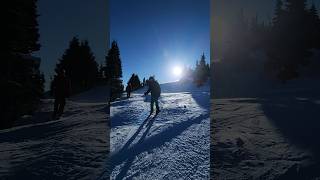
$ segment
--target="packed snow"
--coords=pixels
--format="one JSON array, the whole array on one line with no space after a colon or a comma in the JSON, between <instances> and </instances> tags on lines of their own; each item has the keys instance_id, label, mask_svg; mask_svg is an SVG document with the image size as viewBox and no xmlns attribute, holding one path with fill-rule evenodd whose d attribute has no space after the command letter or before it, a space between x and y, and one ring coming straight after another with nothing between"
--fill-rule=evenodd
<instances>
[{"instance_id":1,"label":"packed snow","mask_svg":"<svg viewBox=\"0 0 320 180\"><path fill-rule=\"evenodd\" d=\"M105 162L109 153L109 137L108 122L109 120L107 102L108 87L98 87L91 90L68 99L66 106L64 115L58 120L49 120L53 110L53 99L43 99L40 110L33 116L25 118L17 122L16 127L0 131L0 179L94 179L98 178L105 167Z\"/></svg>"},{"instance_id":2,"label":"packed snow","mask_svg":"<svg viewBox=\"0 0 320 180\"><path fill-rule=\"evenodd\" d=\"M133 93L130 99L125 98L111 104L111 124L110 145L111 149L110 158L111 159L110 172L105 173L100 179L105 179L110 174L112 179L209 179L210 165L210 120L209 116L210 104L210 96L209 92L210 86L195 87L192 83L184 82L175 82L173 83L161 84L162 93L159 102L161 111L156 117L154 113L148 118L150 107L150 96L144 96L143 94L146 88L141 89Z\"/></svg>"},{"instance_id":3,"label":"packed snow","mask_svg":"<svg viewBox=\"0 0 320 180\"><path fill-rule=\"evenodd\" d=\"M294 82L283 85L275 86L271 89L267 90L259 96L253 97L239 97L227 98L228 94L221 98L217 97L212 100L212 120L211 157L212 169L211 174L213 179L315 179L320 178L320 145L319 141L320 133L320 103L319 86L318 81L306 82L307 83Z\"/></svg>"}]
</instances>

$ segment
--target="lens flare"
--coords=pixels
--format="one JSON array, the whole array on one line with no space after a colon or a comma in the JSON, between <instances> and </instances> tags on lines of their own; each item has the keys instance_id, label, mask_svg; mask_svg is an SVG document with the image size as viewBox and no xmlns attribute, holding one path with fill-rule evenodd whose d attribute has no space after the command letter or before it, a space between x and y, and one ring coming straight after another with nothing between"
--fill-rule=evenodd
<instances>
[{"instance_id":1,"label":"lens flare","mask_svg":"<svg viewBox=\"0 0 320 180\"><path fill-rule=\"evenodd\" d=\"M176 76L181 76L182 74L182 68L178 66L175 66L173 69L173 74Z\"/></svg>"}]
</instances>

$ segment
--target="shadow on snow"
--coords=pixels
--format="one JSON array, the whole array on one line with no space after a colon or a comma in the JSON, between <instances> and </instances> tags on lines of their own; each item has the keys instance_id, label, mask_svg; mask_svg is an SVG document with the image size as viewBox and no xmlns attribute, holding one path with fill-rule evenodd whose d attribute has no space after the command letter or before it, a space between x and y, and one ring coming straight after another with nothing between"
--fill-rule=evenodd
<instances>
[{"instance_id":1,"label":"shadow on snow","mask_svg":"<svg viewBox=\"0 0 320 180\"><path fill-rule=\"evenodd\" d=\"M159 133L148 138L146 137L152 126L154 122L154 118L150 119L147 125L147 128L141 137L138 142L130 147L129 146L136 137L141 131L142 128L148 119L145 120L143 124L139 127L137 131L127 142L123 147L123 148L111 156L111 171L115 166L125 162L125 164L122 168L120 172L115 179L121 179L125 176L131 165L135 157L142 152L149 151L157 147L159 147L168 142L183 132L189 127L194 124L199 124L205 119L209 118L209 114L203 114L196 118L192 118L170 127Z\"/></svg>"}]
</instances>

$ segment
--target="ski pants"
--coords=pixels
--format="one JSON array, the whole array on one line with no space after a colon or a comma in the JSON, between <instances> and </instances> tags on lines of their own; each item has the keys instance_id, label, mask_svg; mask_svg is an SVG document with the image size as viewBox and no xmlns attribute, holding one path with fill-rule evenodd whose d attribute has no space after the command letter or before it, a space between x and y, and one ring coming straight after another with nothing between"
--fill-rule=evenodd
<instances>
[{"instance_id":1,"label":"ski pants","mask_svg":"<svg viewBox=\"0 0 320 180\"><path fill-rule=\"evenodd\" d=\"M65 97L56 97L54 103L54 116L58 115L60 116L63 114L65 103L66 105L66 101Z\"/></svg>"},{"instance_id":2,"label":"ski pants","mask_svg":"<svg viewBox=\"0 0 320 180\"><path fill-rule=\"evenodd\" d=\"M160 97L155 97L151 96L151 104L150 102L151 108L151 112L153 112L153 110L154 104L155 104L157 112L158 110L159 112L159 107L158 98Z\"/></svg>"}]
</instances>

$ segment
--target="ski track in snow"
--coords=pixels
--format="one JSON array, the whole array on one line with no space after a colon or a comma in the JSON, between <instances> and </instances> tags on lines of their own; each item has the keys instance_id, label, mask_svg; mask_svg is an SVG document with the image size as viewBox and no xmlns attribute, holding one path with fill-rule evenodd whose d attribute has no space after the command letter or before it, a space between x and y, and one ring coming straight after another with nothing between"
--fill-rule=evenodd
<instances>
[{"instance_id":1,"label":"ski track in snow","mask_svg":"<svg viewBox=\"0 0 320 180\"><path fill-rule=\"evenodd\" d=\"M23 122L26 124L9 129L0 131L0 179L91 179L96 179L104 169L105 162L109 152L109 146L108 142L109 134L107 126L108 122L107 108L104 97L97 97L97 95L107 95L106 88L97 88L89 92L83 93L67 101L64 115L58 120L47 121L53 110L53 99L43 99L41 110L35 116L35 117L28 120L38 123ZM96 99L88 99L88 97L95 97Z\"/></svg>"},{"instance_id":2,"label":"ski track in snow","mask_svg":"<svg viewBox=\"0 0 320 180\"><path fill-rule=\"evenodd\" d=\"M133 93L131 98L122 100L115 102L111 105L111 140L110 144L111 148L111 179L209 179L210 153L210 136L209 132L210 128L209 107L210 107L209 86L201 88L193 88L186 90L182 87L180 91L175 88L176 84L172 84L162 85L162 94L159 100L161 111L155 118L153 114L148 118L150 107L150 96L143 97L143 90ZM102 178L107 177L106 173Z\"/></svg>"}]
</instances>

